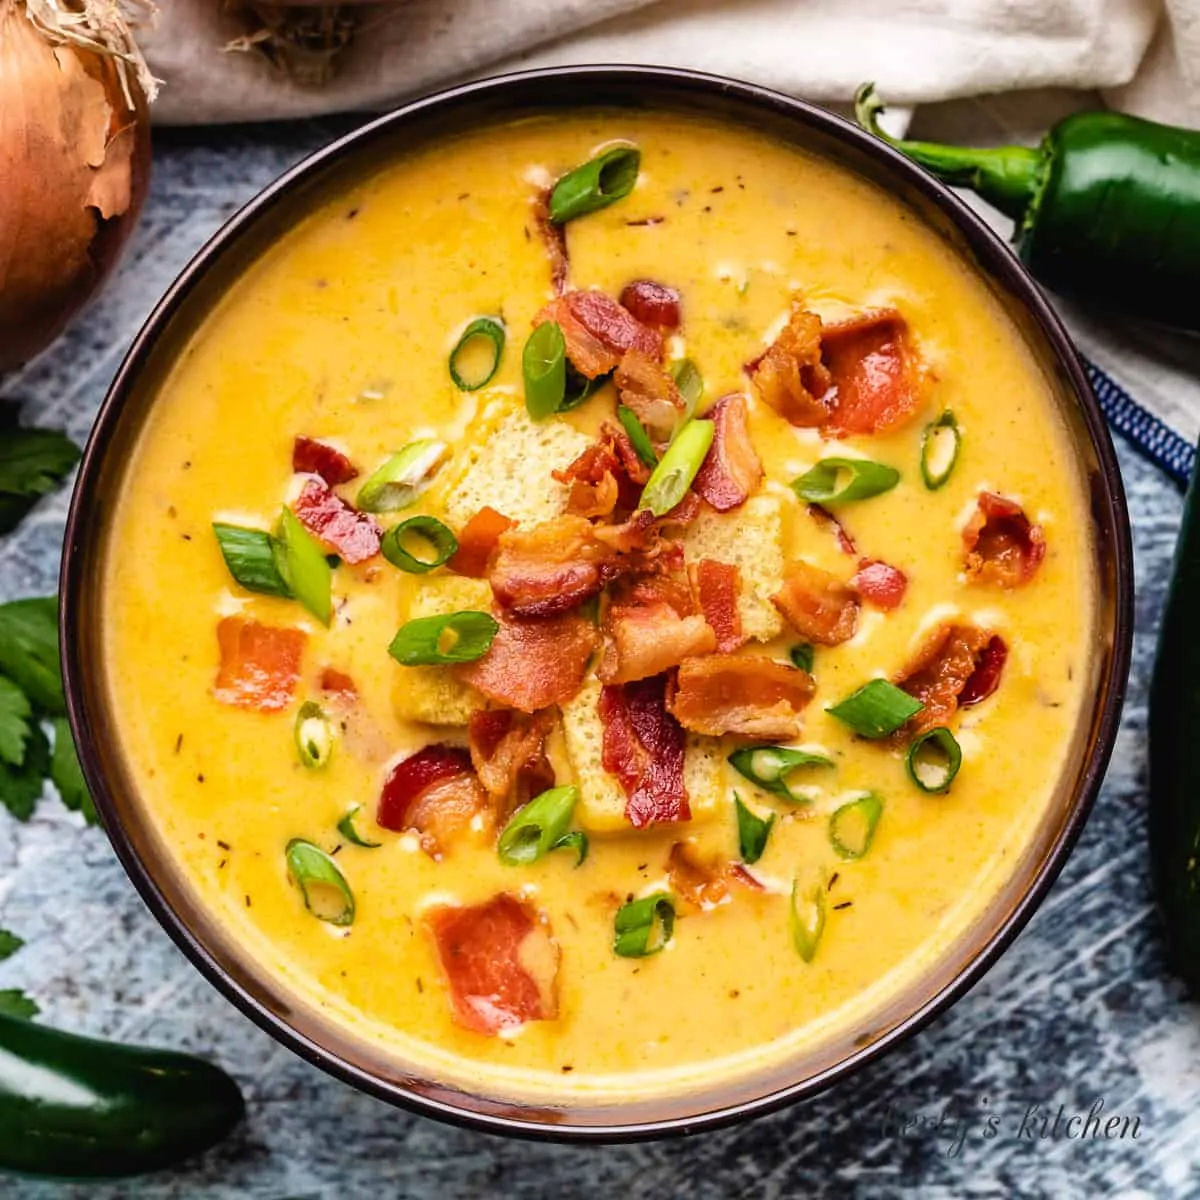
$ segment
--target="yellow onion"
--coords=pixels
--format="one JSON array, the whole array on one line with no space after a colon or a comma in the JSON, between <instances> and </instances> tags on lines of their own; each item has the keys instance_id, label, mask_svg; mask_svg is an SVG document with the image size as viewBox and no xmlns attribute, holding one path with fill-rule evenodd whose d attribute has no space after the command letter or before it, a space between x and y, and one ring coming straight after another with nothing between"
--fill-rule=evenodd
<instances>
[{"instance_id":1,"label":"yellow onion","mask_svg":"<svg viewBox=\"0 0 1200 1200\"><path fill-rule=\"evenodd\" d=\"M153 89L117 0L0 0L0 371L19 365L47 346L100 286L115 264L140 212L148 183L150 156L147 92Z\"/></svg>"}]
</instances>

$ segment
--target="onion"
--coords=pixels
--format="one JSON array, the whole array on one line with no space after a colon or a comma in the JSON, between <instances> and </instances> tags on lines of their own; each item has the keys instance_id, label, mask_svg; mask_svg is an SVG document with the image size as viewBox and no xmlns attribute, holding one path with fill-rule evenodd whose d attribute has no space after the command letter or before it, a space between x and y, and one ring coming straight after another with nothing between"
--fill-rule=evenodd
<instances>
[{"instance_id":1,"label":"onion","mask_svg":"<svg viewBox=\"0 0 1200 1200\"><path fill-rule=\"evenodd\" d=\"M0 0L0 372L18 365L44 349L97 290L115 264L140 211L148 182L150 147L147 109L154 87L116 0Z\"/></svg>"}]
</instances>

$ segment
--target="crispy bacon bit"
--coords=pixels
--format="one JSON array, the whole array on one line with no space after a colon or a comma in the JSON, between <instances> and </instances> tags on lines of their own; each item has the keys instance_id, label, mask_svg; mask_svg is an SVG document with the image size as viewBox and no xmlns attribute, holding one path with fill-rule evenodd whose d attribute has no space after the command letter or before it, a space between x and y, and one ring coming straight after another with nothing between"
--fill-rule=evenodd
<instances>
[{"instance_id":1,"label":"crispy bacon bit","mask_svg":"<svg viewBox=\"0 0 1200 1200\"><path fill-rule=\"evenodd\" d=\"M595 627L583 617L571 613L533 620L520 620L498 614L499 629L489 651L475 662L457 665L453 670L459 679L474 687L495 703L530 713L568 700L580 689L597 637Z\"/></svg>"},{"instance_id":2,"label":"crispy bacon bit","mask_svg":"<svg viewBox=\"0 0 1200 1200\"><path fill-rule=\"evenodd\" d=\"M592 526L581 516L568 515L541 523L528 529L513 528L499 537L499 548L491 568L490 581L497 603L511 614L527 617L558 614L573 608L597 594L617 572L615 551L598 539Z\"/></svg>"},{"instance_id":3,"label":"crispy bacon bit","mask_svg":"<svg viewBox=\"0 0 1200 1200\"><path fill-rule=\"evenodd\" d=\"M379 552L383 531L370 515L358 512L330 490L327 484L317 479L309 479L292 507L296 516L309 532L322 541L348 564L358 564L371 558Z\"/></svg>"},{"instance_id":4,"label":"crispy bacon bit","mask_svg":"<svg viewBox=\"0 0 1200 1200\"><path fill-rule=\"evenodd\" d=\"M576 371L590 379L606 374L615 369L624 354L631 349L638 349L656 361L663 357L662 335L638 321L622 306L599 290L569 291L543 308L534 319L535 325L548 320L557 322L563 331L568 357Z\"/></svg>"},{"instance_id":5,"label":"crispy bacon bit","mask_svg":"<svg viewBox=\"0 0 1200 1200\"><path fill-rule=\"evenodd\" d=\"M603 727L602 763L605 769L617 777L627 797L626 816L633 828L641 829L658 822L687 821L692 817L683 778L685 736L678 722L668 713L665 703L668 678L664 675L621 685L604 686L597 708Z\"/></svg>"},{"instance_id":6,"label":"crispy bacon bit","mask_svg":"<svg viewBox=\"0 0 1200 1200\"><path fill-rule=\"evenodd\" d=\"M860 560L857 574L851 579L851 585L866 601L883 610L891 610L902 604L907 588L907 577L902 571L882 561L864 558Z\"/></svg>"},{"instance_id":7,"label":"crispy bacon bit","mask_svg":"<svg viewBox=\"0 0 1200 1200\"><path fill-rule=\"evenodd\" d=\"M740 590L739 573L737 566L710 559L702 559L691 567L691 575L704 617L716 634L716 650L723 654L731 653L747 640L743 631L738 603Z\"/></svg>"},{"instance_id":8,"label":"crispy bacon bit","mask_svg":"<svg viewBox=\"0 0 1200 1200\"><path fill-rule=\"evenodd\" d=\"M976 657L976 668L965 684L958 697L959 708L968 707L979 703L991 696L997 690L1008 653L1006 642L996 634Z\"/></svg>"},{"instance_id":9,"label":"crispy bacon bit","mask_svg":"<svg viewBox=\"0 0 1200 1200\"><path fill-rule=\"evenodd\" d=\"M555 720L551 711L543 711L530 716L507 709L480 710L470 717L469 740L470 756L480 782L505 816L512 809L555 785L555 774L545 752L545 742Z\"/></svg>"},{"instance_id":10,"label":"crispy bacon bit","mask_svg":"<svg viewBox=\"0 0 1200 1200\"><path fill-rule=\"evenodd\" d=\"M531 1020L551 1020L557 1016L556 983L559 951L547 924L529 904L509 893L501 893L479 906L440 906L430 909L423 917L435 940L443 972L449 986L454 1020L466 1029L485 1035L508 1034Z\"/></svg>"},{"instance_id":11,"label":"crispy bacon bit","mask_svg":"<svg viewBox=\"0 0 1200 1200\"><path fill-rule=\"evenodd\" d=\"M760 485L763 475L763 468L750 436L746 398L738 392L722 397L705 416L715 423L713 443L693 483L696 492L718 512L727 512L741 505Z\"/></svg>"},{"instance_id":12,"label":"crispy bacon bit","mask_svg":"<svg viewBox=\"0 0 1200 1200\"><path fill-rule=\"evenodd\" d=\"M469 519L457 537L458 549L447 563L449 569L460 575L475 578L486 577L492 557L498 546L500 535L517 524L489 506L484 506Z\"/></svg>"},{"instance_id":13,"label":"crispy bacon bit","mask_svg":"<svg viewBox=\"0 0 1200 1200\"><path fill-rule=\"evenodd\" d=\"M972 581L1012 588L1028 582L1036 572L1045 555L1045 538L1041 527L1031 523L1019 504L1007 498L986 491L979 494L976 511L963 533L967 577Z\"/></svg>"},{"instance_id":14,"label":"crispy bacon bit","mask_svg":"<svg viewBox=\"0 0 1200 1200\"><path fill-rule=\"evenodd\" d=\"M643 509L633 513L628 520L619 525L600 525L595 528L594 535L602 544L617 554L628 555L657 553L661 548L658 523L650 511Z\"/></svg>"},{"instance_id":15,"label":"crispy bacon bit","mask_svg":"<svg viewBox=\"0 0 1200 1200\"><path fill-rule=\"evenodd\" d=\"M569 253L567 245L565 225L557 225L549 219L549 201L552 189L545 188L538 191L533 202L533 217L538 236L547 251L551 269L551 279L555 293L560 296L565 292L569 271Z\"/></svg>"},{"instance_id":16,"label":"crispy bacon bit","mask_svg":"<svg viewBox=\"0 0 1200 1200\"><path fill-rule=\"evenodd\" d=\"M238 616L222 618L216 627L221 661L213 692L214 697L222 703L267 712L283 711L290 704L300 677L301 661L307 637L303 630L270 626Z\"/></svg>"},{"instance_id":17,"label":"crispy bacon bit","mask_svg":"<svg viewBox=\"0 0 1200 1200\"><path fill-rule=\"evenodd\" d=\"M807 504L807 513L819 524L831 530L836 538L842 552L852 556L858 554L855 542L842 523L831 511L816 503Z\"/></svg>"},{"instance_id":18,"label":"crispy bacon bit","mask_svg":"<svg viewBox=\"0 0 1200 1200\"><path fill-rule=\"evenodd\" d=\"M945 623L932 632L912 662L894 681L896 685L923 703L925 708L910 720L895 736L897 741L906 742L930 729L947 724L960 705L962 695L978 669L986 665L991 678L980 682L975 691L979 699L995 690L1003 664L1003 657L996 663L996 656L987 652L995 636L990 631L971 625ZM989 691L981 693L986 682Z\"/></svg>"},{"instance_id":19,"label":"crispy bacon bit","mask_svg":"<svg viewBox=\"0 0 1200 1200\"><path fill-rule=\"evenodd\" d=\"M652 441L663 442L670 438L686 410L686 403L673 378L660 363L658 358L635 348L628 351L621 360L614 377L620 401L634 413Z\"/></svg>"},{"instance_id":20,"label":"crispy bacon bit","mask_svg":"<svg viewBox=\"0 0 1200 1200\"><path fill-rule=\"evenodd\" d=\"M672 847L668 857L667 870L674 892L694 906L704 909L711 909L723 901L729 893L729 862L705 861L698 857L692 844L688 842L676 842Z\"/></svg>"},{"instance_id":21,"label":"crispy bacon bit","mask_svg":"<svg viewBox=\"0 0 1200 1200\"><path fill-rule=\"evenodd\" d=\"M681 615L671 604L660 602L641 605L612 605L606 615L604 645L597 673L603 683L627 683L662 674L688 657L710 653L717 648L716 634L702 615Z\"/></svg>"},{"instance_id":22,"label":"crispy bacon bit","mask_svg":"<svg viewBox=\"0 0 1200 1200\"><path fill-rule=\"evenodd\" d=\"M317 475L332 487L348 482L357 477L359 472L348 457L327 442L300 436L294 439L292 462L293 472Z\"/></svg>"},{"instance_id":23,"label":"crispy bacon bit","mask_svg":"<svg viewBox=\"0 0 1200 1200\"><path fill-rule=\"evenodd\" d=\"M788 322L775 341L759 358L746 365L762 400L793 425L803 427L818 427L825 424L829 416L827 408L821 401L831 382L830 374L822 361L822 323L820 317L795 303Z\"/></svg>"},{"instance_id":24,"label":"crispy bacon bit","mask_svg":"<svg viewBox=\"0 0 1200 1200\"><path fill-rule=\"evenodd\" d=\"M731 865L730 876L752 890L760 892L765 892L769 890L765 884L754 875L741 862Z\"/></svg>"},{"instance_id":25,"label":"crispy bacon bit","mask_svg":"<svg viewBox=\"0 0 1200 1200\"><path fill-rule=\"evenodd\" d=\"M856 631L859 603L857 592L832 574L797 559L786 566L782 590L772 598L775 605L795 631L813 642L824 645L837 645L850 639Z\"/></svg>"},{"instance_id":26,"label":"crispy bacon bit","mask_svg":"<svg viewBox=\"0 0 1200 1200\"><path fill-rule=\"evenodd\" d=\"M802 726L800 715L815 690L809 673L763 656L714 655L706 658L687 659L679 668L674 686L668 697L668 708L685 728L711 737L731 733L758 739L788 739L798 735Z\"/></svg>"},{"instance_id":27,"label":"crispy bacon bit","mask_svg":"<svg viewBox=\"0 0 1200 1200\"><path fill-rule=\"evenodd\" d=\"M552 471L553 478L569 487L566 512L571 515L587 518L607 516L612 513L620 498L619 474L623 474L622 466L612 449L603 442L591 443L566 469Z\"/></svg>"},{"instance_id":28,"label":"crispy bacon bit","mask_svg":"<svg viewBox=\"0 0 1200 1200\"><path fill-rule=\"evenodd\" d=\"M321 690L329 700L343 706L348 706L356 702L358 698L358 690L352 678L336 668L326 667L322 672L319 683Z\"/></svg>"},{"instance_id":29,"label":"crispy bacon bit","mask_svg":"<svg viewBox=\"0 0 1200 1200\"><path fill-rule=\"evenodd\" d=\"M627 285L621 292L620 303L641 323L660 332L672 332L679 327L681 320L681 296L677 290L650 280L637 280Z\"/></svg>"},{"instance_id":30,"label":"crispy bacon bit","mask_svg":"<svg viewBox=\"0 0 1200 1200\"><path fill-rule=\"evenodd\" d=\"M916 358L909 341L907 324L900 312L890 308L857 316L849 320L825 327L821 340L822 358L831 378L831 387L821 398L829 413L828 430L834 435L881 433L897 428L913 416L922 399Z\"/></svg>"},{"instance_id":31,"label":"crispy bacon bit","mask_svg":"<svg viewBox=\"0 0 1200 1200\"><path fill-rule=\"evenodd\" d=\"M469 827L476 815L491 816L487 794L475 775L469 753L460 747L432 743L395 765L385 781L377 813L377 823L383 828L396 832L414 831L419 833L422 847L431 857L439 858L446 846Z\"/></svg>"},{"instance_id":32,"label":"crispy bacon bit","mask_svg":"<svg viewBox=\"0 0 1200 1200\"><path fill-rule=\"evenodd\" d=\"M602 437L620 463L622 469L630 484L639 489L649 481L651 470L639 457L624 429L607 422L600 427ZM623 502L628 507L636 507L640 494L640 489L626 500L623 493Z\"/></svg>"},{"instance_id":33,"label":"crispy bacon bit","mask_svg":"<svg viewBox=\"0 0 1200 1200\"><path fill-rule=\"evenodd\" d=\"M671 525L681 527L689 525L700 516L704 506L702 499L693 490L688 490L678 504L664 514L659 520L661 526Z\"/></svg>"}]
</instances>

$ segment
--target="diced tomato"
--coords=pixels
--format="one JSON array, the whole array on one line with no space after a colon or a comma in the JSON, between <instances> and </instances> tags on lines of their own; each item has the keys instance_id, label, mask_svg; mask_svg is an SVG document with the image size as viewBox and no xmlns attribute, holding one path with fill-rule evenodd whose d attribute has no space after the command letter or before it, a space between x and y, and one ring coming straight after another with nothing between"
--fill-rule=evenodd
<instances>
[{"instance_id":1,"label":"diced tomato","mask_svg":"<svg viewBox=\"0 0 1200 1200\"><path fill-rule=\"evenodd\" d=\"M354 565L368 560L379 552L383 531L370 515L358 512L333 492L323 480L309 479L292 507L295 514L306 529L349 564Z\"/></svg>"},{"instance_id":2,"label":"diced tomato","mask_svg":"<svg viewBox=\"0 0 1200 1200\"><path fill-rule=\"evenodd\" d=\"M692 574L703 615L716 634L716 648L719 653L731 653L747 640L742 628L739 606L740 585L738 567L707 558L692 566Z\"/></svg>"},{"instance_id":3,"label":"diced tomato","mask_svg":"<svg viewBox=\"0 0 1200 1200\"><path fill-rule=\"evenodd\" d=\"M858 571L851 581L851 585L868 602L883 610L894 610L903 601L907 587L907 577L902 571L880 560L861 559Z\"/></svg>"},{"instance_id":4,"label":"diced tomato","mask_svg":"<svg viewBox=\"0 0 1200 1200\"><path fill-rule=\"evenodd\" d=\"M775 605L795 631L811 641L824 645L838 645L853 636L857 627L859 600L855 589L830 573L800 560L794 560L786 566L782 590L772 599Z\"/></svg>"},{"instance_id":5,"label":"diced tomato","mask_svg":"<svg viewBox=\"0 0 1200 1200\"><path fill-rule=\"evenodd\" d=\"M228 616L218 622L217 631L221 662L213 692L214 697L222 703L267 712L280 711L288 707L294 696L300 676L302 658L307 636L303 630L270 626L239 616Z\"/></svg>"},{"instance_id":6,"label":"diced tomato","mask_svg":"<svg viewBox=\"0 0 1200 1200\"><path fill-rule=\"evenodd\" d=\"M359 472L351 460L335 447L326 442L298 435L294 440L292 462L293 472L314 474L320 477L331 487L345 483L357 477Z\"/></svg>"},{"instance_id":7,"label":"diced tomato","mask_svg":"<svg viewBox=\"0 0 1200 1200\"><path fill-rule=\"evenodd\" d=\"M679 668L666 706L685 729L710 736L734 734L761 740L785 740L798 736L802 726L801 714L814 692L812 677L797 668L760 655L713 655L686 660Z\"/></svg>"},{"instance_id":8,"label":"diced tomato","mask_svg":"<svg viewBox=\"0 0 1200 1200\"><path fill-rule=\"evenodd\" d=\"M631 282L621 292L620 303L642 324L662 332L671 332L678 328L681 320L681 296L675 289L650 280L641 279Z\"/></svg>"},{"instance_id":9,"label":"diced tomato","mask_svg":"<svg viewBox=\"0 0 1200 1200\"><path fill-rule=\"evenodd\" d=\"M485 578L493 555L497 549L500 535L515 526L514 522L489 506L484 506L470 518L457 537L458 550L447 563L448 569L460 575L475 578Z\"/></svg>"},{"instance_id":10,"label":"diced tomato","mask_svg":"<svg viewBox=\"0 0 1200 1200\"><path fill-rule=\"evenodd\" d=\"M1031 523L1019 504L1005 497L986 491L979 494L976 511L963 533L966 573L973 582L990 583L1009 589L1027 583L1034 575L1043 561L1046 548L1044 534L1040 526Z\"/></svg>"},{"instance_id":11,"label":"diced tomato","mask_svg":"<svg viewBox=\"0 0 1200 1200\"><path fill-rule=\"evenodd\" d=\"M864 314L824 328L821 339L822 359L831 376L831 386L822 399L829 412L828 430L834 435L883 433L895 429L913 416L922 400L915 354L910 345L906 321L894 308Z\"/></svg>"},{"instance_id":12,"label":"diced tomato","mask_svg":"<svg viewBox=\"0 0 1200 1200\"><path fill-rule=\"evenodd\" d=\"M737 392L721 398L705 416L714 422L713 442L693 484L694 489L711 507L720 512L727 512L743 504L759 486L763 477L762 464L750 436L746 398Z\"/></svg>"}]
</instances>

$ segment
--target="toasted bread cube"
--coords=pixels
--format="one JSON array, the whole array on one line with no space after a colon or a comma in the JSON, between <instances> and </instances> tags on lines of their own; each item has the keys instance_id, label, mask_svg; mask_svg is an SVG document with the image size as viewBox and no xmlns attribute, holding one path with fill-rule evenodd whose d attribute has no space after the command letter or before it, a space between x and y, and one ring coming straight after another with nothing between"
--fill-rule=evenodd
<instances>
[{"instance_id":1,"label":"toasted bread cube","mask_svg":"<svg viewBox=\"0 0 1200 1200\"><path fill-rule=\"evenodd\" d=\"M740 586L739 611L744 633L753 640L767 641L782 633L783 621L771 598L782 588L784 568L783 502L778 496L764 491L752 496L740 507L727 513L705 511L685 530L682 538L687 562L692 563L707 558L738 567Z\"/></svg>"},{"instance_id":2,"label":"toasted bread cube","mask_svg":"<svg viewBox=\"0 0 1200 1200\"><path fill-rule=\"evenodd\" d=\"M597 711L602 684L590 676L578 694L562 707L564 736L574 784L579 788L580 797L575 810L576 821L592 834L629 832L631 827L625 816L626 796L618 780L602 767L603 726ZM689 734L685 753L684 778L693 822L709 820L718 813L722 797L723 761L719 742L714 739Z\"/></svg>"}]
</instances>

